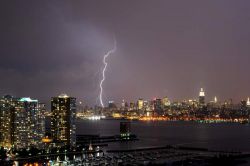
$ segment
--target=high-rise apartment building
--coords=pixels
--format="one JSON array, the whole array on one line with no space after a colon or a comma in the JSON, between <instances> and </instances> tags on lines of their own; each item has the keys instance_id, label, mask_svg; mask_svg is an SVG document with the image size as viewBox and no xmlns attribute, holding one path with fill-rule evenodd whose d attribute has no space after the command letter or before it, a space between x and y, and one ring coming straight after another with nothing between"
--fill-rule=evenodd
<instances>
[{"instance_id":1,"label":"high-rise apartment building","mask_svg":"<svg viewBox=\"0 0 250 166\"><path fill-rule=\"evenodd\" d=\"M14 128L13 124L14 120L14 111L15 113L14 100L15 100L12 96L8 95L4 96L0 99L0 146L2 146L6 148L10 148L12 147L13 139L13 132Z\"/></svg>"},{"instance_id":2,"label":"high-rise apartment building","mask_svg":"<svg viewBox=\"0 0 250 166\"><path fill-rule=\"evenodd\" d=\"M38 100L34 100L30 98L14 98L11 96L5 96L1 99L0 110L0 120L1 118L0 129L1 135L0 141L2 145L8 148L13 147L18 149L23 148L28 148L32 146L39 148L43 147L41 141L45 133L45 119L44 112L45 114L45 109L44 105L39 106Z\"/></svg>"},{"instance_id":3,"label":"high-rise apartment building","mask_svg":"<svg viewBox=\"0 0 250 166\"><path fill-rule=\"evenodd\" d=\"M76 128L75 124L76 112L76 98L70 97L65 94L62 94L57 97L52 97L51 104L51 110L52 114L51 121L51 132L52 138L54 142L57 146L75 146L76 140Z\"/></svg>"}]
</instances>

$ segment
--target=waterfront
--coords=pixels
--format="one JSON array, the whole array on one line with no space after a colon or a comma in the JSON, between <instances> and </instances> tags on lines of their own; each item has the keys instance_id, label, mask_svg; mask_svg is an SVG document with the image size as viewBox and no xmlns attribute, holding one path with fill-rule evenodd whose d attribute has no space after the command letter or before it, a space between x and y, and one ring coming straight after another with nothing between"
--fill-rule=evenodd
<instances>
[{"instance_id":1,"label":"waterfront","mask_svg":"<svg viewBox=\"0 0 250 166\"><path fill-rule=\"evenodd\" d=\"M208 123L187 122L151 121L132 121L131 124L132 132L137 135L140 141L122 142L118 142L110 143L107 148L108 150L119 149L127 149L160 146L170 145L174 145L206 148L216 150L239 151L250 152L250 147L248 146L250 143L250 125L246 124L232 123ZM77 120L77 134L82 134L86 135L91 134L95 135L98 134L102 136L114 135L119 134L119 120L98 120L94 121L88 120Z\"/></svg>"}]
</instances>

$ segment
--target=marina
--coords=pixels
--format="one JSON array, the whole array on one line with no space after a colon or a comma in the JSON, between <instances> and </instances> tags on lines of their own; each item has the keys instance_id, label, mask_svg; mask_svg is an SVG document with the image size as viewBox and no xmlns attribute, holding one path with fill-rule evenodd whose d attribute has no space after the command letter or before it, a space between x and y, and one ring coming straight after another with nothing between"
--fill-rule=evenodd
<instances>
[{"instance_id":1,"label":"marina","mask_svg":"<svg viewBox=\"0 0 250 166\"><path fill-rule=\"evenodd\" d=\"M102 151L91 149L91 146L88 151L82 152L73 152L58 154L54 155L50 154L47 155L48 160L40 160L43 162L39 162L38 158L40 158L43 156L38 156L35 158L23 159L24 162L20 159L15 162L25 166L36 165L34 164L40 165L63 166L87 166L104 165L102 166L110 165L114 166L121 165L163 165L161 164L172 166L172 165L179 166L186 164L191 163L202 166L203 165L211 164L214 162L218 163L219 162L228 163L232 162L236 164L243 163L247 163L246 159L250 157L250 153L232 152L222 152L209 150L204 148L182 147L174 147L169 145L162 147L156 147L136 149L124 150L110 150L104 153ZM33 164L32 160L37 160Z\"/></svg>"}]
</instances>

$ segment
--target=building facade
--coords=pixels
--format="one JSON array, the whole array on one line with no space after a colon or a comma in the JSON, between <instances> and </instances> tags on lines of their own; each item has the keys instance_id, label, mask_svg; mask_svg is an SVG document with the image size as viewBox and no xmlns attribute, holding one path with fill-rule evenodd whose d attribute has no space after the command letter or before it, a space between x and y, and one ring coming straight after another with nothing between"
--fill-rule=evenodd
<instances>
[{"instance_id":1,"label":"building facade","mask_svg":"<svg viewBox=\"0 0 250 166\"><path fill-rule=\"evenodd\" d=\"M204 106L205 104L205 93L202 87L199 93L199 104L200 106Z\"/></svg>"},{"instance_id":2,"label":"building facade","mask_svg":"<svg viewBox=\"0 0 250 166\"><path fill-rule=\"evenodd\" d=\"M163 113L162 104L162 100L158 98L156 99L154 99L153 102L154 114L155 116L159 116L163 115L164 111Z\"/></svg>"},{"instance_id":3,"label":"building facade","mask_svg":"<svg viewBox=\"0 0 250 166\"><path fill-rule=\"evenodd\" d=\"M1 145L7 148L11 148L12 147L17 149L28 148L32 146L37 148L41 148L42 144L41 140L45 134L45 117L44 115L45 111L45 107L39 107L38 100L34 100L30 98L16 98L9 96L5 96L1 99L0 110L0 116L1 120L0 125L0 132L1 130L0 139Z\"/></svg>"},{"instance_id":4,"label":"building facade","mask_svg":"<svg viewBox=\"0 0 250 166\"><path fill-rule=\"evenodd\" d=\"M76 142L76 128L75 124L76 114L76 98L70 97L65 94L63 94L56 97L52 97L51 102L51 110L52 114L51 121L51 134L53 141L54 142L56 146L75 146Z\"/></svg>"},{"instance_id":5,"label":"building facade","mask_svg":"<svg viewBox=\"0 0 250 166\"><path fill-rule=\"evenodd\" d=\"M0 146L2 146L6 148L11 148L13 143L13 132L14 128L13 124L14 120L14 111L15 113L14 100L15 100L12 96L6 95L7 96L3 96L0 100Z\"/></svg>"}]
</instances>

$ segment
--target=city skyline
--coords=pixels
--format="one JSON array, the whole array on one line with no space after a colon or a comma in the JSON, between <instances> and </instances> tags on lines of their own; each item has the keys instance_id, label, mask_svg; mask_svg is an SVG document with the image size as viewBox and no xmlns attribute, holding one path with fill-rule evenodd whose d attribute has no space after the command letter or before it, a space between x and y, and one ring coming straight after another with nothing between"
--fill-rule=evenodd
<instances>
[{"instance_id":1,"label":"city skyline","mask_svg":"<svg viewBox=\"0 0 250 166\"><path fill-rule=\"evenodd\" d=\"M151 98L147 98L139 97L133 100L127 100L123 99L120 101L112 100L108 100L107 103L102 103L104 104L103 106L99 104L95 105L92 105L84 100L78 100L76 104L80 106L82 105L90 107L90 108L93 107L99 106L100 108L103 107L103 108L108 107L110 103L115 104L119 104L117 105L123 107L124 103L128 103L126 104L132 103L136 103L141 106L144 101L145 102L147 102L156 100L160 99L160 100L164 101L164 99L167 99L167 102L174 103L186 102L193 101L200 103L204 104L202 105L208 104L212 102L221 104L229 102L233 104L242 104L242 102L246 102L247 105L250 105L250 97L242 98L242 100L238 101L234 101L232 98L228 97L228 98L224 100L220 99L216 96L213 96L213 98L207 98L205 89L201 87L199 92L197 92L197 96L193 97L189 97L182 99L178 99L172 100L171 97L167 96L155 96ZM10 94L6 94L1 97L3 97L7 96L22 100L25 99L29 100L34 97L30 96L15 96ZM42 103L49 109L51 103L46 103L42 101L39 102ZM62 93L60 94L57 95L59 96L68 96L68 94ZM140 101L142 102L141 104L140 104L136 102L140 102Z\"/></svg>"},{"instance_id":2,"label":"city skyline","mask_svg":"<svg viewBox=\"0 0 250 166\"><path fill-rule=\"evenodd\" d=\"M223 101L231 98L237 102L250 96L250 78L246 76L249 71L248 63L250 60L248 42L249 44L249 29L250 25L248 19L250 15L249 2L222 1L218 2L199 2L195 1L183 2L150 1L124 2L111 1L106 2L86 1L28 2L28 7L24 3L17 1L1 2L1 15L2 25L0 29L1 38L0 42L1 46L0 53L1 58L0 67L0 73L4 78L0 83L0 95L9 94L16 96L29 96L40 99L42 102L49 103L50 97L61 93L66 93L92 105L99 105L98 97L99 93L99 83L101 79L102 61L103 55L113 46L113 34L115 34L117 42L117 51L108 60L109 64L104 85L104 100L106 104L110 100L120 101L124 99L128 101L134 101L140 98L150 99L156 97L168 96L172 100L196 98L197 92L202 86L206 91L207 99L212 99L216 96Z\"/></svg>"},{"instance_id":3,"label":"city skyline","mask_svg":"<svg viewBox=\"0 0 250 166\"><path fill-rule=\"evenodd\" d=\"M250 70L250 1L221 0L215 1L184 0L180 1L155 0L107 0L103 1L97 0L35 0L9 0L0 2L0 77L0 165L21 166L60 166L115 165L166 165L183 166L198 165L202 166L213 165L250 165L250 146L248 146L250 138L250 78L248 74Z\"/></svg>"}]
</instances>

